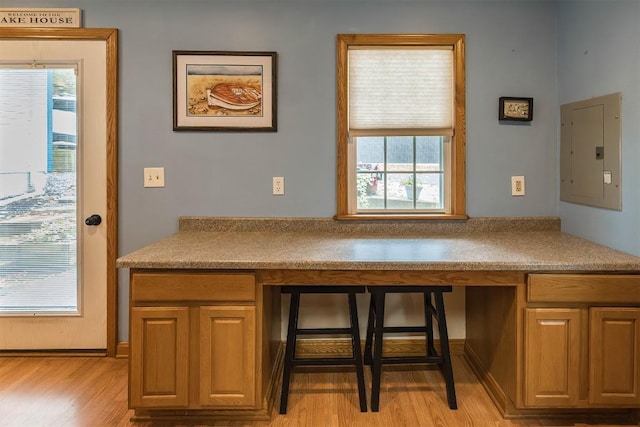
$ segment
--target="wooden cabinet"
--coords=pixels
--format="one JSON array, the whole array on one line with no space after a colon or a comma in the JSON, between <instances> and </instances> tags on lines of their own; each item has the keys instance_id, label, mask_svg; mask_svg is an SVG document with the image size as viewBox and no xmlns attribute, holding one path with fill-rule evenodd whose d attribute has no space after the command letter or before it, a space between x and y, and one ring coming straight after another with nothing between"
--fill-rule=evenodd
<instances>
[{"instance_id":1,"label":"wooden cabinet","mask_svg":"<svg viewBox=\"0 0 640 427\"><path fill-rule=\"evenodd\" d=\"M200 351L199 376L200 385L199 390L199 402L201 406L222 407L253 407L255 403L256 374L255 321L255 307L238 306L218 307L200 307L200 330L199 347Z\"/></svg>"},{"instance_id":2,"label":"wooden cabinet","mask_svg":"<svg viewBox=\"0 0 640 427\"><path fill-rule=\"evenodd\" d=\"M526 373L525 402L527 406L575 406L578 402L580 370L581 326L579 309L543 308L539 309L527 309L525 317L525 367Z\"/></svg>"},{"instance_id":3,"label":"wooden cabinet","mask_svg":"<svg viewBox=\"0 0 640 427\"><path fill-rule=\"evenodd\" d=\"M584 408L601 407L640 407L640 276L548 275L541 274L529 276L524 322L524 334L523 399L526 407L580 407Z\"/></svg>"},{"instance_id":4,"label":"wooden cabinet","mask_svg":"<svg viewBox=\"0 0 640 427\"><path fill-rule=\"evenodd\" d=\"M599 307L589 309L589 340L590 344L589 359L589 402L595 404L623 404L640 406L640 308L613 308Z\"/></svg>"},{"instance_id":5,"label":"wooden cabinet","mask_svg":"<svg viewBox=\"0 0 640 427\"><path fill-rule=\"evenodd\" d=\"M256 281L253 273L140 272L135 270L131 276L129 404L133 409L262 409L258 364L261 362L257 350L260 338L257 333Z\"/></svg>"},{"instance_id":6,"label":"wooden cabinet","mask_svg":"<svg viewBox=\"0 0 640 427\"><path fill-rule=\"evenodd\" d=\"M131 309L130 322L130 360L129 389L130 407L137 408L187 407L188 403L189 351L189 317L188 308L172 307L137 307Z\"/></svg>"}]
</instances>

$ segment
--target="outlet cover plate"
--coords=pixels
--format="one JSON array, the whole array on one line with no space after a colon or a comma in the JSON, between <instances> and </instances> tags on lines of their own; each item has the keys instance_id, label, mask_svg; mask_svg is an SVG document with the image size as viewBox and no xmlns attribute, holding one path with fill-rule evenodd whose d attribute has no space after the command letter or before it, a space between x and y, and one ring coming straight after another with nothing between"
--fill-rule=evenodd
<instances>
[{"instance_id":1,"label":"outlet cover plate","mask_svg":"<svg viewBox=\"0 0 640 427\"><path fill-rule=\"evenodd\" d=\"M511 182L512 196L524 196L525 194L525 181L524 176L512 176L511 178Z\"/></svg>"},{"instance_id":2,"label":"outlet cover plate","mask_svg":"<svg viewBox=\"0 0 640 427\"><path fill-rule=\"evenodd\" d=\"M284 177L273 177L272 194L275 195L284 195Z\"/></svg>"}]
</instances>

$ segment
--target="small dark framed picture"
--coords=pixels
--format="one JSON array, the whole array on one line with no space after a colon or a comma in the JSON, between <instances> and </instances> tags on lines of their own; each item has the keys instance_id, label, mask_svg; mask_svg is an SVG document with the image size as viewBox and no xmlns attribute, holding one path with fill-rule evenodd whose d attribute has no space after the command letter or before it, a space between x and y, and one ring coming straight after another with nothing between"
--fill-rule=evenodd
<instances>
[{"instance_id":1,"label":"small dark framed picture","mask_svg":"<svg viewBox=\"0 0 640 427\"><path fill-rule=\"evenodd\" d=\"M512 121L531 121L533 116L533 98L519 97L499 97L499 120Z\"/></svg>"}]
</instances>

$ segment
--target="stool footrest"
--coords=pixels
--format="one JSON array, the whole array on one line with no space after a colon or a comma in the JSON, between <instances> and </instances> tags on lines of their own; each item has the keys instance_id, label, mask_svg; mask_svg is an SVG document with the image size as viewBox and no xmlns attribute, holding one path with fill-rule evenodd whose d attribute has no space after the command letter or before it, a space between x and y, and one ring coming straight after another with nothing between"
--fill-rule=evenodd
<instances>
[{"instance_id":1,"label":"stool footrest","mask_svg":"<svg viewBox=\"0 0 640 427\"><path fill-rule=\"evenodd\" d=\"M298 328L296 331L296 335L314 335L319 334L317 335L326 334L342 334L351 335L353 331L349 328L308 328L302 329Z\"/></svg>"},{"instance_id":2,"label":"stool footrest","mask_svg":"<svg viewBox=\"0 0 640 427\"><path fill-rule=\"evenodd\" d=\"M374 285L370 286L367 286L367 290L372 294L377 293L414 293L437 292L452 292L452 285L428 285L424 286L404 285L396 285L388 286L382 285L380 286Z\"/></svg>"},{"instance_id":3,"label":"stool footrest","mask_svg":"<svg viewBox=\"0 0 640 427\"><path fill-rule=\"evenodd\" d=\"M425 363L434 364L442 364L442 356L397 356L395 357L381 357L381 363L386 364L420 364Z\"/></svg>"},{"instance_id":4,"label":"stool footrest","mask_svg":"<svg viewBox=\"0 0 640 427\"><path fill-rule=\"evenodd\" d=\"M281 286L281 293L316 294L348 294L365 293L365 286L334 286L328 285L324 286L310 285L305 286L303 285L294 285L290 286Z\"/></svg>"},{"instance_id":5,"label":"stool footrest","mask_svg":"<svg viewBox=\"0 0 640 427\"><path fill-rule=\"evenodd\" d=\"M345 358L347 357L339 358L326 358L311 358L295 359L291 362L292 366L304 366L337 365L348 365L353 366L355 362L355 358Z\"/></svg>"},{"instance_id":6,"label":"stool footrest","mask_svg":"<svg viewBox=\"0 0 640 427\"><path fill-rule=\"evenodd\" d=\"M428 328L425 326L396 326L392 327L384 326L383 328L383 332L386 333L394 333L415 332L419 332L424 333L428 332Z\"/></svg>"}]
</instances>

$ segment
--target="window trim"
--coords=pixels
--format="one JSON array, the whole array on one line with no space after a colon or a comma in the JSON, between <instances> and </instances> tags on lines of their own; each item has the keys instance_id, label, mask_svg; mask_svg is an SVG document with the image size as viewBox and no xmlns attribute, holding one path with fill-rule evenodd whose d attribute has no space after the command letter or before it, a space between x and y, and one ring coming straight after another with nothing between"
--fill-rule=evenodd
<instances>
[{"instance_id":1,"label":"window trim","mask_svg":"<svg viewBox=\"0 0 640 427\"><path fill-rule=\"evenodd\" d=\"M465 154L466 140L466 124L465 57L465 34L429 34L421 35L399 34L337 34L337 187L337 213L333 218L342 220L383 219L391 220L406 219L432 220L437 219L467 219L466 210L466 185L465 180L466 158ZM356 164L350 165L349 160L354 154L349 141L348 122L348 49L355 46L451 46L454 51L454 79L455 95L454 118L454 133L451 137L451 164L453 168L451 175L450 205L451 213L425 213L421 212L403 213L356 213L356 206L349 206L350 194L356 189L348 184Z\"/></svg>"}]
</instances>

